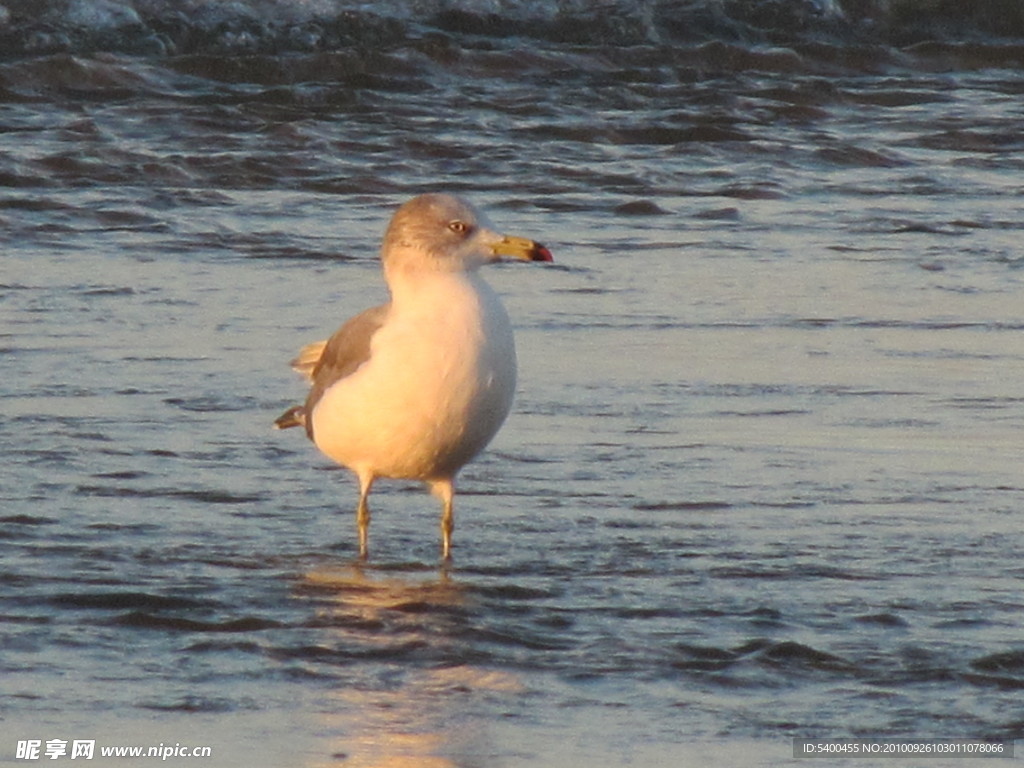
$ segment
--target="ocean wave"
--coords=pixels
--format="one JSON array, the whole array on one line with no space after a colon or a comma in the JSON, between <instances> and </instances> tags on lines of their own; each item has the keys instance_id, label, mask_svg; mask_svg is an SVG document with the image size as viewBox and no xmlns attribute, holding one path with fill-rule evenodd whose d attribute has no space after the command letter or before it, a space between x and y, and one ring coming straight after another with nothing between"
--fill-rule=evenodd
<instances>
[{"instance_id":1,"label":"ocean wave","mask_svg":"<svg viewBox=\"0 0 1024 768\"><path fill-rule=\"evenodd\" d=\"M348 0L239 0L232 2L195 0L8 0L0 6L0 56L7 59L60 53L85 54L101 52L149 56L193 54L273 54L329 51L350 47L376 49L400 46L426 37L451 35L486 40L537 41L578 46L672 45L718 41L748 45L788 45L813 42L906 46L927 41L969 42L1018 40L1024 36L1024 9L1017 0L980 0L967 4L951 0L609 0L592 4L578 0L492 0L483 3L454 0L390 1L371 3Z\"/></svg>"}]
</instances>

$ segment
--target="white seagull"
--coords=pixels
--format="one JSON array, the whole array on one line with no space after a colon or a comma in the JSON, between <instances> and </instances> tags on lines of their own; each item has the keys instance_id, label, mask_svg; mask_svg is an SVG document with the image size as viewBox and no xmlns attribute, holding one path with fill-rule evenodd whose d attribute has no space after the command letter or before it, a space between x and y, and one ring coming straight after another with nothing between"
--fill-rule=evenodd
<instances>
[{"instance_id":1,"label":"white seagull","mask_svg":"<svg viewBox=\"0 0 1024 768\"><path fill-rule=\"evenodd\" d=\"M509 318L495 291L479 276L478 267L507 256L527 261L553 261L548 249L529 239L498 235L488 220L465 200L446 194L423 194L403 204L393 216L384 238L380 256L391 301L351 317L330 339L305 346L291 365L308 378L312 386L304 405L292 407L274 422L279 429L302 425L320 451L357 474L360 490L357 512L360 558L367 558L370 513L367 499L376 478L423 480L442 503L442 558L451 559L454 481L457 472L486 446L502 425L512 405L517 369L513 333Z\"/></svg>"}]
</instances>

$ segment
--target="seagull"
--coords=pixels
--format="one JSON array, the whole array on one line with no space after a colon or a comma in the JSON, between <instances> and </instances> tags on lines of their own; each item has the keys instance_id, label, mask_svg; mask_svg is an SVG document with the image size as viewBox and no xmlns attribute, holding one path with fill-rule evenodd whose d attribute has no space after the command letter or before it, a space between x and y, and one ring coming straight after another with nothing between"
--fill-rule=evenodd
<instances>
[{"instance_id":1,"label":"seagull","mask_svg":"<svg viewBox=\"0 0 1024 768\"><path fill-rule=\"evenodd\" d=\"M380 258L391 300L348 319L328 340L306 345L291 365L312 384L304 404L290 408L274 422L278 429L301 426L320 452L354 472L360 487L356 512L360 559L368 558L369 494L378 477L423 481L441 502L442 559L450 562L455 474L488 444L504 422L513 401L517 370L512 324L498 296L479 274L479 267L509 257L526 261L552 262L550 250L527 238L499 235L487 218L466 201L453 195L433 193L415 197L398 208L385 232Z\"/></svg>"}]
</instances>

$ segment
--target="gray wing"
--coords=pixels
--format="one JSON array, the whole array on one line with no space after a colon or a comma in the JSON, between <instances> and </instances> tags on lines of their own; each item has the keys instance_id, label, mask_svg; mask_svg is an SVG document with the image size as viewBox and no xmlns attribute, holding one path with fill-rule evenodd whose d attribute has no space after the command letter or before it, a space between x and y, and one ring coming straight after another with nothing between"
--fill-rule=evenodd
<instances>
[{"instance_id":1,"label":"gray wing","mask_svg":"<svg viewBox=\"0 0 1024 768\"><path fill-rule=\"evenodd\" d=\"M311 383L314 369L319 361L327 344L327 340L321 340L307 345L302 348L299 353L290 363L291 367L297 372L301 374Z\"/></svg>"},{"instance_id":2,"label":"gray wing","mask_svg":"<svg viewBox=\"0 0 1024 768\"><path fill-rule=\"evenodd\" d=\"M308 436L313 439L312 410L323 394L330 386L354 372L369 359L371 339L384 323L391 305L385 304L368 309L348 320L325 344L319 358L309 375L312 385L304 406L304 424Z\"/></svg>"}]
</instances>

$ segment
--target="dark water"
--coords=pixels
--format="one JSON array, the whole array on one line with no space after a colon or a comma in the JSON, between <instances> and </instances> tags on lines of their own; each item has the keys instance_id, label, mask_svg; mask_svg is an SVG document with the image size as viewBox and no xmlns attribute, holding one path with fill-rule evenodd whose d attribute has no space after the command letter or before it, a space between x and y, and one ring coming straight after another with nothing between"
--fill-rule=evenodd
<instances>
[{"instance_id":1,"label":"dark water","mask_svg":"<svg viewBox=\"0 0 1024 768\"><path fill-rule=\"evenodd\" d=\"M212 745L213 759L165 761L223 766L448 766L791 765L793 737L1013 739L1024 734L1024 615L1021 514L1024 509L1024 223L1024 23L1017 3L861 2L463 3L77 2L5 3L0 12L0 552L0 762L16 763L17 740L94 739L99 745ZM518 325L521 377L516 409L487 454L463 472L452 570L438 570L437 504L417 487L380 484L368 566L355 567L354 484L295 433L273 433L270 421L303 390L286 365L296 349L383 296L374 250L393 207L425 189L458 190L486 209L502 228L549 244L554 267L496 267L488 273Z\"/></svg>"}]
</instances>

